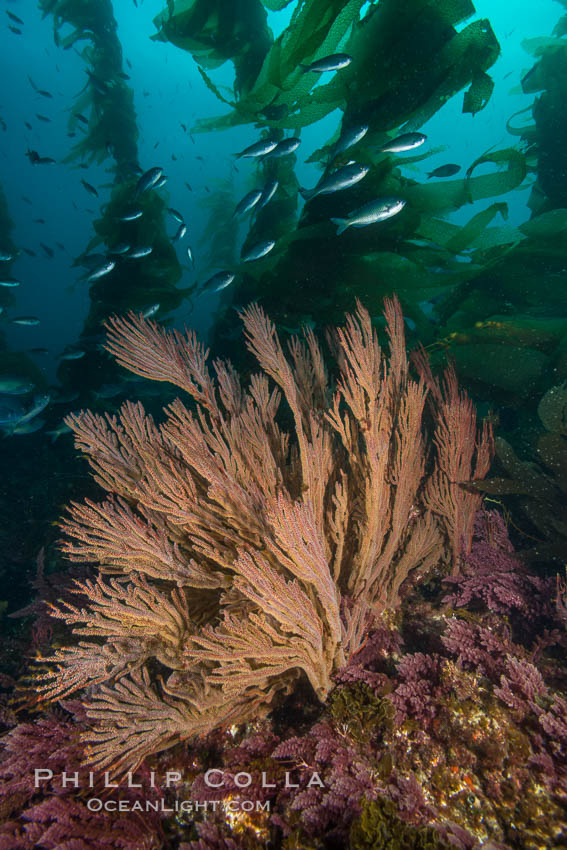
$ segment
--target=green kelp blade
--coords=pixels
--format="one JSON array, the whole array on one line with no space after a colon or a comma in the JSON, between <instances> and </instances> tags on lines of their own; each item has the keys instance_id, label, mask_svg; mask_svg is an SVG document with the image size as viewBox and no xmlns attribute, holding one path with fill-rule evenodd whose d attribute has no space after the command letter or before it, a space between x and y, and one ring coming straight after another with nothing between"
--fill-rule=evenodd
<instances>
[{"instance_id":1,"label":"green kelp blade","mask_svg":"<svg viewBox=\"0 0 567 850\"><path fill-rule=\"evenodd\" d=\"M549 482L543 474L540 468L531 462L519 458L510 444L503 437L496 437L494 442L496 455L508 478L494 478L478 483L478 488L497 495L504 495L510 493L519 494L523 493L528 494L537 499L539 498L549 502Z\"/></svg>"},{"instance_id":2,"label":"green kelp blade","mask_svg":"<svg viewBox=\"0 0 567 850\"><path fill-rule=\"evenodd\" d=\"M394 56L390 62L395 64L394 73L400 78L392 82L388 73L388 82L396 93L396 100L384 97L380 108L381 116L375 116L385 126L399 126L402 120L407 122L403 128L407 131L420 128L452 97L464 88L470 85L475 76L488 70L499 57L500 47L488 21L484 20L472 22L460 32L449 31L450 39L438 21L435 26L429 18L424 23L424 32L411 32L413 44L408 43L408 36L403 37L403 46L407 54L405 61ZM409 51L418 39L420 43L428 39L432 46L424 49L419 61ZM422 83L423 77L434 82L434 88L424 90ZM435 6L434 12L437 16L445 4L441 3ZM395 49L397 54L400 48L395 40Z\"/></svg>"},{"instance_id":3,"label":"green kelp blade","mask_svg":"<svg viewBox=\"0 0 567 850\"><path fill-rule=\"evenodd\" d=\"M336 74L326 85L318 85L313 95L310 90L320 81L317 75L303 73L299 64L336 52L352 26L357 22L365 0L306 0L294 12L290 25L273 44L268 52L252 89L238 101L238 109L227 115L199 120L193 127L194 132L206 132L246 123L262 121L260 114L277 98L278 105L287 105L289 117L281 121L266 121L271 127L290 128L305 126L323 117L345 101L345 80L335 82ZM340 74L351 71L350 67Z\"/></svg>"},{"instance_id":4,"label":"green kelp blade","mask_svg":"<svg viewBox=\"0 0 567 850\"><path fill-rule=\"evenodd\" d=\"M233 62L235 70L235 89L241 92L250 92L273 42L273 36L267 24L267 12L259 0L170 0L167 10L157 15L153 21L159 33L152 36L153 40L167 41L192 54L197 63L207 68L218 67L229 59Z\"/></svg>"},{"instance_id":5,"label":"green kelp blade","mask_svg":"<svg viewBox=\"0 0 567 850\"><path fill-rule=\"evenodd\" d=\"M534 57L538 58L545 54L548 50L561 50L565 48L565 44L555 37L547 36L539 37L524 39L521 44L522 48L528 53Z\"/></svg>"},{"instance_id":6,"label":"green kelp blade","mask_svg":"<svg viewBox=\"0 0 567 850\"><path fill-rule=\"evenodd\" d=\"M539 215L524 223L519 225L519 229L525 236L535 239L550 238L562 233L567 234L567 209L554 209Z\"/></svg>"},{"instance_id":7,"label":"green kelp blade","mask_svg":"<svg viewBox=\"0 0 567 850\"><path fill-rule=\"evenodd\" d=\"M235 102L227 100L222 94L218 88L200 65L196 66L205 84L210 91L222 102L235 109L238 106Z\"/></svg>"},{"instance_id":8,"label":"green kelp blade","mask_svg":"<svg viewBox=\"0 0 567 850\"><path fill-rule=\"evenodd\" d=\"M469 168L465 179L409 186L404 193L408 203L420 211L432 213L446 212L459 207L465 203L504 194L520 186L526 175L525 155L511 148L485 154L477 159ZM499 166L505 165L506 169L496 173L473 177L473 172L480 164L491 162Z\"/></svg>"},{"instance_id":9,"label":"green kelp blade","mask_svg":"<svg viewBox=\"0 0 567 850\"><path fill-rule=\"evenodd\" d=\"M509 393L513 398L522 399L530 396L536 388L549 368L550 358L541 352L525 347L479 342L452 346L451 352L459 376L477 385L484 384L498 391Z\"/></svg>"},{"instance_id":10,"label":"green kelp blade","mask_svg":"<svg viewBox=\"0 0 567 850\"><path fill-rule=\"evenodd\" d=\"M512 148L508 148L499 151L489 152L476 159L467 170L466 175L467 188L471 202L484 197L503 194L519 186L523 181L526 175L526 159L524 154ZM472 174L477 167L488 162L493 163L499 166L506 165L506 170L500 172L479 177L473 179Z\"/></svg>"},{"instance_id":11,"label":"green kelp blade","mask_svg":"<svg viewBox=\"0 0 567 850\"><path fill-rule=\"evenodd\" d=\"M552 34L557 38L559 38L567 34L567 15L563 15L559 20L555 26Z\"/></svg>"},{"instance_id":12,"label":"green kelp blade","mask_svg":"<svg viewBox=\"0 0 567 850\"><path fill-rule=\"evenodd\" d=\"M359 0L307 0L288 29L283 33L282 46L282 68L285 77L290 76L298 70L300 63L306 63L336 52L340 43L353 23L358 20L360 9L364 3ZM317 79L317 75L305 75L301 73L311 87Z\"/></svg>"},{"instance_id":13,"label":"green kelp blade","mask_svg":"<svg viewBox=\"0 0 567 850\"><path fill-rule=\"evenodd\" d=\"M520 136L529 143L536 141L537 135L535 123L526 124L522 126L513 126L512 122L514 118L520 115L528 113L532 116L533 104L524 108L512 114L506 123L506 131L512 135Z\"/></svg>"},{"instance_id":14,"label":"green kelp blade","mask_svg":"<svg viewBox=\"0 0 567 850\"><path fill-rule=\"evenodd\" d=\"M484 265L491 265L510 251L517 246L523 241L523 236L519 229L511 226L496 226L494 227L487 227L470 243L469 248L473 253L471 254L473 262L478 258L478 262ZM486 252L490 251L490 262L488 262Z\"/></svg>"},{"instance_id":15,"label":"green kelp blade","mask_svg":"<svg viewBox=\"0 0 567 850\"><path fill-rule=\"evenodd\" d=\"M303 73L299 66L337 51L342 41L359 17L360 10L364 4L364 0L335 0L331 3L320 0L307 0L294 17L289 27L281 36L278 77L272 77L271 82L280 84L285 93L279 101L287 103L290 111L300 112L305 108L309 109L310 103L314 95L316 104L328 103L330 111L345 99L345 82L352 78L352 66L330 77L330 81L323 85L319 84L313 95L309 92L319 80L317 75ZM315 115L312 120L319 120Z\"/></svg>"},{"instance_id":16,"label":"green kelp blade","mask_svg":"<svg viewBox=\"0 0 567 850\"><path fill-rule=\"evenodd\" d=\"M423 216L420 222L419 230L413 234L413 238L420 238L430 240L433 245L438 245L445 248L446 244L460 232L460 226L458 225L433 216Z\"/></svg>"},{"instance_id":17,"label":"green kelp blade","mask_svg":"<svg viewBox=\"0 0 567 850\"><path fill-rule=\"evenodd\" d=\"M543 60L539 60L525 75L521 81L521 92L527 94L536 93L545 89L547 85L545 69Z\"/></svg>"},{"instance_id":18,"label":"green kelp blade","mask_svg":"<svg viewBox=\"0 0 567 850\"><path fill-rule=\"evenodd\" d=\"M459 179L435 183L410 185L404 191L404 196L409 206L419 212L431 214L445 213L459 208L470 201L465 180Z\"/></svg>"},{"instance_id":19,"label":"green kelp blade","mask_svg":"<svg viewBox=\"0 0 567 850\"><path fill-rule=\"evenodd\" d=\"M199 251L202 267L230 269L236 262L236 248L238 233L238 226L237 219L232 215L235 205L234 188L230 180L217 180L212 183L212 191L201 201L200 206L203 217L206 217L206 225L200 241Z\"/></svg>"},{"instance_id":20,"label":"green kelp blade","mask_svg":"<svg viewBox=\"0 0 567 850\"><path fill-rule=\"evenodd\" d=\"M531 483L527 483L521 479L513 479L501 477L493 477L495 478L486 479L479 482L471 482L471 486L489 495L495 496L518 495L529 495L533 496L533 489Z\"/></svg>"},{"instance_id":21,"label":"green kelp blade","mask_svg":"<svg viewBox=\"0 0 567 850\"><path fill-rule=\"evenodd\" d=\"M473 116L485 108L489 101L494 88L494 82L490 76L483 71L479 71L474 76L469 89L464 93L462 113L471 113Z\"/></svg>"},{"instance_id":22,"label":"green kelp blade","mask_svg":"<svg viewBox=\"0 0 567 850\"><path fill-rule=\"evenodd\" d=\"M505 220L508 216L508 205L502 202L498 202L493 204L489 207L473 216L465 226L461 228L459 232L446 243L445 247L450 251L455 254L459 253L469 246L480 236L497 214L501 214Z\"/></svg>"},{"instance_id":23,"label":"green kelp blade","mask_svg":"<svg viewBox=\"0 0 567 850\"><path fill-rule=\"evenodd\" d=\"M261 0L266 9L276 12L281 11L289 5L292 0Z\"/></svg>"},{"instance_id":24,"label":"green kelp blade","mask_svg":"<svg viewBox=\"0 0 567 850\"><path fill-rule=\"evenodd\" d=\"M342 92L335 88L332 89L328 86L320 86L312 93L307 95L302 105L292 112L290 112L286 118L279 121L269 121L271 128L292 129L306 127L320 120L338 108L344 108L348 97L348 92L345 86Z\"/></svg>"},{"instance_id":25,"label":"green kelp blade","mask_svg":"<svg viewBox=\"0 0 567 850\"><path fill-rule=\"evenodd\" d=\"M137 141L139 135L136 120L133 91L125 84L120 82L109 88L109 92L100 98L98 108L92 111L87 134L74 145L62 162L67 163L86 160L89 164L94 161L99 164L109 157L108 148L110 143L112 155L116 161L117 173L121 173L121 169L137 159Z\"/></svg>"},{"instance_id":26,"label":"green kelp blade","mask_svg":"<svg viewBox=\"0 0 567 850\"><path fill-rule=\"evenodd\" d=\"M511 345L541 351L547 354L552 354L567 332L567 318L543 318L526 315L507 315L493 314L484 320L476 323L474 328L468 331L470 342L487 343L498 343L502 345Z\"/></svg>"},{"instance_id":27,"label":"green kelp blade","mask_svg":"<svg viewBox=\"0 0 567 850\"><path fill-rule=\"evenodd\" d=\"M564 494L567 489L567 445L563 436L559 433L548 433L541 436L538 442L538 454L541 461L545 464L546 468L553 471L558 481L562 482L562 489Z\"/></svg>"}]
</instances>

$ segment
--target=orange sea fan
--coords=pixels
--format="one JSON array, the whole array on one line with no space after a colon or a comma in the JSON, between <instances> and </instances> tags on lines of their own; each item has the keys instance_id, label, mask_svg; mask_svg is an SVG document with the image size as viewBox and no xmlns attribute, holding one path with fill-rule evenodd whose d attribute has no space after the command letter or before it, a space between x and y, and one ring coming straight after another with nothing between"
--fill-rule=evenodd
<instances>
[{"instance_id":1,"label":"orange sea fan","mask_svg":"<svg viewBox=\"0 0 567 850\"><path fill-rule=\"evenodd\" d=\"M435 380L423 355L417 359L417 377L412 377L406 352L401 309L396 298L384 302L390 355L383 353L368 313L360 304L333 339L339 373L331 386L319 344L310 330L291 340L287 357L273 324L257 304L242 311L247 343L262 369L244 389L232 365L216 360L213 376L207 366L208 353L191 331L184 335L134 315L108 320L108 349L124 367L143 377L173 383L193 399L189 407L179 398L165 409L166 420L158 426L139 404L125 403L117 416L100 417L84 411L65 419L108 497L97 504L72 505L63 525L68 558L97 566L97 580L77 584L78 605L61 604L53 614L69 623L78 639L41 662L51 666L38 676L38 690L49 700L86 688L85 704L94 729L87 737L91 764L130 770L148 755L224 724L246 721L268 711L279 694L288 693L302 675L322 701L332 687L331 677L361 645L371 618L399 604L403 583L434 568L446 572L457 569L461 552L467 549L480 496L463 485L486 474L493 449L489 425L477 430L475 412L450 369L442 381ZM292 413L294 430L287 434L277 421L282 393ZM426 433L426 417L434 430Z\"/></svg>"}]
</instances>

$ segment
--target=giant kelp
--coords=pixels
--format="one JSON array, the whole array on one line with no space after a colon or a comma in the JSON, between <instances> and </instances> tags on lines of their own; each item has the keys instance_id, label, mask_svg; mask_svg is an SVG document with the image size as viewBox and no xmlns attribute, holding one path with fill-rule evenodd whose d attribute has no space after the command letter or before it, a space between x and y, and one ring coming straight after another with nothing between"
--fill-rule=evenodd
<instances>
[{"instance_id":1,"label":"giant kelp","mask_svg":"<svg viewBox=\"0 0 567 850\"><path fill-rule=\"evenodd\" d=\"M480 273L454 290L439 310L445 343L450 347L460 373L479 396L517 407L531 399L533 407L542 390L567 377L567 316L563 287L567 258L564 235L567 218L567 162L562 141L564 134L564 111L559 107L567 94L567 40L559 28L554 37L531 39L526 45L537 61L521 80L523 93L536 95L532 105L512 115L507 124L508 133L520 139L523 152L508 149L516 161L509 160L508 175L513 180L513 171L521 168L534 178L529 201L531 219L513 228L488 228L469 256L481 264ZM428 192L429 186L417 188L418 195ZM487 155L494 161L495 151Z\"/></svg>"},{"instance_id":2,"label":"giant kelp","mask_svg":"<svg viewBox=\"0 0 567 850\"><path fill-rule=\"evenodd\" d=\"M90 161L102 162L107 156L112 156L116 164L117 174L124 175L129 173L137 158L136 143L138 134L131 90L125 83L122 65L122 50L113 13L111 0L58 0L54 3L50 0L40 0L40 7L45 13L53 16L55 43L64 49L68 49L85 40L91 43L84 47L81 54L87 65L87 81L72 109L69 124L70 132L75 132L78 126L77 114L88 113L88 128L85 136L73 146L65 161L72 162L86 158ZM70 27L70 32L61 32Z\"/></svg>"},{"instance_id":3,"label":"giant kelp","mask_svg":"<svg viewBox=\"0 0 567 850\"><path fill-rule=\"evenodd\" d=\"M187 290L177 288L182 272L174 247L166 231L166 202L157 191L146 192L135 201L144 213L138 220L122 222L121 217L131 205L135 194L136 180L116 185L102 216L94 222L95 234L84 252L84 257L103 242L109 251L120 243L149 246L152 250L149 255L138 259L115 255L116 267L109 273L90 284L91 305L78 345L88 348L87 356L77 362L61 364L59 377L82 389L95 387L116 376L117 370L98 349L93 350L88 341L100 335L103 321L111 312L126 313L130 308L142 312L157 304L163 314L175 310L187 294Z\"/></svg>"},{"instance_id":4,"label":"giant kelp","mask_svg":"<svg viewBox=\"0 0 567 850\"><path fill-rule=\"evenodd\" d=\"M478 111L487 104L491 89L486 71L495 61L500 49L487 20L474 21L458 33L455 27L475 12L470 0L440 3L429 0L412 0L401 7L392 0L368 7L360 21L363 0L305 0L295 8L289 26L271 46L254 85L248 93L231 104L233 111L219 119L205 119L197 123L196 130L218 129L240 123L264 122L273 127L291 129L309 125L338 108L344 110L347 123L367 119L373 132L381 132L401 125L411 119L413 126L419 126L436 112L449 97L470 84L464 106L466 111ZM340 48L353 56L353 62L346 70L314 88L318 77L301 72L300 64L335 51ZM419 54L415 50L416 38L420 45Z\"/></svg>"},{"instance_id":5,"label":"giant kelp","mask_svg":"<svg viewBox=\"0 0 567 850\"><path fill-rule=\"evenodd\" d=\"M353 62L343 75L336 75L326 88L325 98L347 96L343 127L364 121L370 126L369 141L376 141L379 134L400 127L407 131L422 126L448 99L470 84L464 108L469 109L481 74L485 75L499 54L499 45L487 20L473 21L457 33L456 27L476 11L469 0L457 2L429 2L425 0L411 0L402 6L394 0L387 0L369 8L363 19L355 25L344 49L353 56ZM485 86L483 106L487 101L488 86ZM481 105L477 97L474 101L476 112Z\"/></svg>"},{"instance_id":6,"label":"giant kelp","mask_svg":"<svg viewBox=\"0 0 567 850\"><path fill-rule=\"evenodd\" d=\"M175 286L182 274L174 249L165 232L166 203L154 190L136 199L136 181L139 170L137 144L138 133L132 91L126 82L122 64L122 52L111 0L59 0L55 3L41 0L41 9L53 16L55 41L61 48L67 49L84 40L90 42L81 53L86 64L87 82L71 109L70 127L73 132L78 125L78 115L88 111L88 129L84 138L74 145L66 161L86 160L100 162L109 155L114 160L115 176L111 199L94 225L96 233L79 260L103 242L109 251L120 243L152 246L151 255L140 260L118 257L112 273L93 282L90 289L91 305L79 345L100 333L102 320L114 311L125 312L129 309L145 309L158 302L163 312L177 308L184 296ZM108 378L108 366L96 349L79 362L65 362L59 369L59 378L83 390L95 387ZM142 219L122 222L120 215L135 201L143 210Z\"/></svg>"},{"instance_id":7,"label":"giant kelp","mask_svg":"<svg viewBox=\"0 0 567 850\"><path fill-rule=\"evenodd\" d=\"M443 262L450 261L458 249L450 244L459 228L447 226L439 217L467 203L517 188L526 174L522 155L512 150L492 152L472 165L464 179L423 187L401 175L394 157L376 154L375 146L397 127L415 128L433 114L455 93L470 85L464 109L476 111L488 100L487 71L498 56L499 47L487 20L474 21L458 32L456 28L475 12L469 0L439 3L415 0L403 6L387 1L364 9L362 0L305 0L296 4L289 24L268 51L254 84L233 101L228 101L200 67L209 88L232 109L226 116L198 121L195 129L205 131L246 123L269 127L271 135L307 126L339 107L344 113L343 127L366 121L371 129L357 153L357 159L373 167L363 186L348 192L345 197L319 198L309 206L296 228L297 185L289 180L277 200L287 202L283 220L277 216L275 206L261 212L245 243L276 238L277 246L267 260L241 271L239 297L254 297L258 288L278 320L318 313L325 321L335 321L357 293L378 310L382 296L396 286L424 333L431 338L431 329L416 305L424 296L416 291L424 284L428 294L437 295L441 282L424 269L438 262L437 249L417 251L405 241L419 229L419 236L444 247ZM338 216L379 194L402 194L412 206L400 222L382 225L379 234L346 234L338 245L331 223L320 219ZM200 66L204 66L202 45L214 19L203 14L198 18L199 3L172 2L155 23L161 28L159 38L167 38L168 26L172 42L191 52ZM354 58L351 65L326 80L302 71L301 63L343 49ZM456 285L473 277L482 267L461 267L444 284ZM472 173L478 165L489 161L494 164L494 173L480 176ZM478 237L479 222L473 222L464 240ZM310 160L327 158L328 145L311 156ZM287 172L279 162L276 173L281 184ZM296 288L306 276L311 281L308 290ZM416 32L424 49L415 52ZM284 8L284 3L266 3L267 8ZM376 289L377 269L383 286ZM343 288L342 280L358 281ZM408 165L421 157L406 158ZM180 37L184 25L187 39Z\"/></svg>"},{"instance_id":8,"label":"giant kelp","mask_svg":"<svg viewBox=\"0 0 567 850\"><path fill-rule=\"evenodd\" d=\"M565 269L567 262L564 234L567 223L567 163L562 141L565 116L560 106L567 92L567 42L564 29L558 27L553 38L531 39L526 46L537 60L521 81L523 92L536 94L533 104L510 117L506 129L522 141L530 174L535 177L529 200L531 218L516 228L510 249L500 256L454 299L445 315L451 351L461 376L465 377L478 395L500 404L500 434L496 441L497 476L486 483L485 493L503 498L515 516L526 557L536 560L565 562L567 525L564 507L567 470L565 385L557 383L567 378L567 312L564 294ZM494 250L488 248L488 261Z\"/></svg>"},{"instance_id":9,"label":"giant kelp","mask_svg":"<svg viewBox=\"0 0 567 850\"><path fill-rule=\"evenodd\" d=\"M276 237L278 244L268 259L243 272L237 294L244 300L260 292L271 312L286 325L316 313L325 321L336 321L356 293L377 313L382 296L395 288L402 296L405 307L428 342L434 335L429 321L417 304L466 283L481 272L487 263L456 264L453 257L474 242L480 243L482 230L503 206L463 228L445 222L442 217L463 205L503 194L521 185L526 173L524 156L514 149L492 150L471 165L464 178L425 186L405 177L395 157L377 152L376 145L386 140L397 128L410 129L418 127L458 91L470 86L463 109L476 112L488 97L487 71L498 56L499 47L487 20L473 21L458 33L457 29L475 10L468 0L457 3L432 3L421 0L405 4L402 11L391 1L368 7L360 21L362 4L354 0L331 3L306 0L295 7L289 26L275 41L250 92L231 103L216 92L233 109L227 116L197 122L196 130L210 130L245 122L268 127L271 135L306 126L339 107L344 113L342 129L364 121L371 129L356 151L357 160L372 167L363 184L340 195L318 198L307 207L298 225L291 209L297 203L291 183L285 192L289 205L288 228L266 215L257 220L245 244ZM341 216L379 195L398 195L408 200L408 207L399 221L386 223L366 233L348 233L338 241L330 217ZM354 57L351 65L325 81L301 71L300 64L340 48ZM307 161L326 161L334 139L310 156ZM515 236L507 234L497 242L500 251L507 251ZM473 173L485 162L494 166L490 174ZM440 264L447 268L443 279L429 269ZM405 166L421 160L423 153L403 158ZM415 53L416 31L423 49ZM410 244L412 236L422 240L422 246ZM306 277L310 282L308 289L301 284Z\"/></svg>"},{"instance_id":10,"label":"giant kelp","mask_svg":"<svg viewBox=\"0 0 567 850\"><path fill-rule=\"evenodd\" d=\"M494 201L487 209L473 215L464 226L445 221L445 216L469 202L501 195L521 185L526 173L524 156L513 149L496 150L472 163L464 178L425 185L405 176L398 159L366 148L356 152L357 160L372 166L364 180L346 192L317 197L306 205L297 224L291 216L286 231L273 221L260 219L253 227L248 242L277 237L275 250L252 268L243 268L237 287L238 297L244 300L260 296L282 325L294 325L318 315L323 323L336 321L339 314L357 297L365 299L374 315L379 313L380 298L395 290L401 298L406 315L412 319L424 344L434 342L440 318L432 320L429 301L454 299L456 304L447 314L454 312L478 277L484 274L488 280L492 269L523 235L517 228L491 225L508 214L504 201ZM375 197L394 196L407 199L407 208L396 218L362 230L351 230L338 237L331 217L342 217ZM492 166L489 174L475 174L476 168L486 162Z\"/></svg>"},{"instance_id":11,"label":"giant kelp","mask_svg":"<svg viewBox=\"0 0 567 850\"><path fill-rule=\"evenodd\" d=\"M213 185L214 191L201 200L200 207L208 216L201 240L200 264L209 270L216 268L232 268L236 260L237 226L237 221L232 215L235 204L235 200L231 183L227 181L216 181Z\"/></svg>"},{"instance_id":12,"label":"giant kelp","mask_svg":"<svg viewBox=\"0 0 567 850\"><path fill-rule=\"evenodd\" d=\"M125 313L129 308L144 311L157 301L165 313L175 309L181 301L180 291L174 286L181 279L181 270L174 247L167 233L165 223L166 201L155 191L145 193L135 201L144 213L139 219L132 221L121 221L121 217L131 204L135 190L136 180L115 186L110 202L105 207L103 216L94 222L96 234L87 247L87 253L94 249L102 242L111 250L120 243L152 246L152 251L149 256L137 259L116 256L116 266L110 274L99 279L91 285L92 307L85 326L86 333L94 333L110 312Z\"/></svg>"},{"instance_id":13,"label":"giant kelp","mask_svg":"<svg viewBox=\"0 0 567 850\"><path fill-rule=\"evenodd\" d=\"M567 152L563 143L567 129L567 121L563 107L567 93L567 40L563 37L545 39L535 39L525 45L534 54L537 60L535 64L522 80L523 92L537 94L532 109L533 123L520 131L525 141L533 146L531 151L537 158L537 183L532 195L531 203L534 213L567 207Z\"/></svg>"},{"instance_id":14,"label":"giant kelp","mask_svg":"<svg viewBox=\"0 0 567 850\"><path fill-rule=\"evenodd\" d=\"M152 39L160 41L166 41L191 52L202 68L214 68L231 59L235 68L235 94L239 96L248 92L255 81L273 39L267 24L267 16L260 0L174 0L168 0L167 9L154 19L159 31Z\"/></svg>"},{"instance_id":15,"label":"giant kelp","mask_svg":"<svg viewBox=\"0 0 567 850\"><path fill-rule=\"evenodd\" d=\"M365 0L305 0L297 4L288 27L270 46L254 79L250 79L246 88L240 86L241 95L232 103L220 97L233 108L228 114L218 119L202 119L194 129L204 131L247 123L263 122L275 127L284 128L304 126L326 115L339 105L335 95L325 103L326 85L319 86L313 101L310 92L316 81L315 75L303 74L300 64L320 55L334 53L358 17ZM207 67L199 41L183 40L178 37L168 38L168 32L164 26L164 15L159 15L155 24L161 28L159 38L165 38L191 52L200 66ZM212 4L204 1L195 5L194 0L177 0L168 4L175 22L175 14L179 9L180 27L183 20L182 12L186 7L205 6L208 10ZM241 52L245 57L247 50L247 41L241 47ZM223 19L219 18L217 27L225 26ZM218 2L213 7L230 5ZM214 83L210 82L211 89L217 93ZM205 34L200 34L201 42L205 40Z\"/></svg>"}]
</instances>

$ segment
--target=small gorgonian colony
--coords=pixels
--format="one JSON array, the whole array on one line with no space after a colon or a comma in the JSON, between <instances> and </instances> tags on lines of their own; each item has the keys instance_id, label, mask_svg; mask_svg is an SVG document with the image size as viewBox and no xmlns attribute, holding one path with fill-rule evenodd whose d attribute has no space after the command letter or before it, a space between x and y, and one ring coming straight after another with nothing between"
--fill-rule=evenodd
<instances>
[{"instance_id":1,"label":"small gorgonian colony","mask_svg":"<svg viewBox=\"0 0 567 850\"><path fill-rule=\"evenodd\" d=\"M140 376L175 384L195 401L189 409L179 398L165 409L166 419L159 427L140 404L124 403L119 416L101 416L83 411L66 419L108 497L100 503L73 504L64 526L66 555L72 560L96 566L97 576L76 582L77 605L61 601L51 612L71 625L77 641L54 650L36 684L43 698L56 700L80 689L93 730L86 733L90 763L119 770L133 769L144 757L219 726L260 717L304 675L321 701L332 688L332 677L362 645L372 618L399 603L402 583L435 567L454 572L460 553L469 548L480 494L463 485L487 474L493 441L488 424L477 432L475 411L449 369L442 382L433 378L424 354L416 356L417 379L410 376L400 304L395 299L384 302L390 356L384 356L368 313L360 304L343 327L327 334L338 372L331 379L312 330L290 340L286 357L273 325L257 304L242 312L248 346L262 367L245 390L230 362L214 361L214 379L206 366L208 354L191 330L185 336L133 315L108 321L108 348L118 362ZM289 409L277 420L283 393ZM283 421L294 421L291 434L282 428Z\"/></svg>"}]
</instances>

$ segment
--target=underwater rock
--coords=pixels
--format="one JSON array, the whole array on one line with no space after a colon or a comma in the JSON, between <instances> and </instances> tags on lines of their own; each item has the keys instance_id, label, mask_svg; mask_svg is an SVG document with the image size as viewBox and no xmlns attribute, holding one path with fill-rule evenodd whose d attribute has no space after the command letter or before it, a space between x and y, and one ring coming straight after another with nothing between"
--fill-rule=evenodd
<instances>
[{"instance_id":1,"label":"underwater rock","mask_svg":"<svg viewBox=\"0 0 567 850\"><path fill-rule=\"evenodd\" d=\"M549 367L550 358L541 352L529 348L485 343L455 345L451 350L459 375L476 386L480 384L503 391L518 400L529 397L543 377Z\"/></svg>"}]
</instances>

